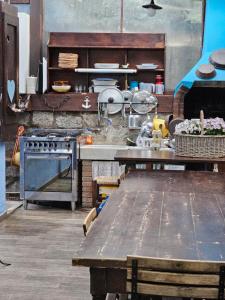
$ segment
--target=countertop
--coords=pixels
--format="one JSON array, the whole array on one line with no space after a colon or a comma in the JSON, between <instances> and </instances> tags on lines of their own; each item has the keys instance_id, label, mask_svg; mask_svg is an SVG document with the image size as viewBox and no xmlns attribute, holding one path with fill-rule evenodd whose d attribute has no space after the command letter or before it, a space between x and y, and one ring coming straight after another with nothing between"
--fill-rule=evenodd
<instances>
[{"instance_id":1,"label":"countertop","mask_svg":"<svg viewBox=\"0 0 225 300\"><path fill-rule=\"evenodd\" d=\"M80 159L83 160L97 160L113 161L117 151L120 150L127 150L131 149L140 150L144 148L124 145L105 145L101 144L97 145L98 144L94 144L92 145L81 145L80 148Z\"/></svg>"}]
</instances>

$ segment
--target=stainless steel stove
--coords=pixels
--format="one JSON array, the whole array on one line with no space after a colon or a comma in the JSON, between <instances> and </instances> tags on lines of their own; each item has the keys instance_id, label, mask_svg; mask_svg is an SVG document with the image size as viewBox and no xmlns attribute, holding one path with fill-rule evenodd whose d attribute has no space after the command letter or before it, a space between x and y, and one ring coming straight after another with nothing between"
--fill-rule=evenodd
<instances>
[{"instance_id":1,"label":"stainless steel stove","mask_svg":"<svg viewBox=\"0 0 225 300\"><path fill-rule=\"evenodd\" d=\"M41 129L31 131L27 136L22 136L20 139L20 151L21 155L20 160L20 196L23 201L24 207L26 210L29 201L67 201L71 202L72 210L75 210L77 199L78 188L77 179L77 155L76 138L80 133L80 131L74 130L63 130L57 129L53 130Z\"/></svg>"}]
</instances>

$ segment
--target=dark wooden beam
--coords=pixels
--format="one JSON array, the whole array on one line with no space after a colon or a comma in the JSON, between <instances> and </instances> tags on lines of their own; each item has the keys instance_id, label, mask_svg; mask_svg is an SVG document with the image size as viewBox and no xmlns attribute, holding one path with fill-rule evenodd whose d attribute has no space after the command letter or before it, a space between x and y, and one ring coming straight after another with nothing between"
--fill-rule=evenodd
<instances>
[{"instance_id":1,"label":"dark wooden beam","mask_svg":"<svg viewBox=\"0 0 225 300\"><path fill-rule=\"evenodd\" d=\"M63 32L51 32L50 34L49 47L64 47L71 48L69 47L88 48L112 48L122 49L126 48L137 49L165 49L165 34L137 33L87 33Z\"/></svg>"},{"instance_id":2,"label":"dark wooden beam","mask_svg":"<svg viewBox=\"0 0 225 300\"><path fill-rule=\"evenodd\" d=\"M42 47L43 27L43 0L30 0L31 7L30 12L31 22L30 29L31 33L30 46L30 74L33 75L37 75L40 58L42 55Z\"/></svg>"},{"instance_id":3,"label":"dark wooden beam","mask_svg":"<svg viewBox=\"0 0 225 300\"><path fill-rule=\"evenodd\" d=\"M123 32L124 22L124 0L121 0L121 9L120 24L120 32L122 33Z\"/></svg>"},{"instance_id":4,"label":"dark wooden beam","mask_svg":"<svg viewBox=\"0 0 225 300\"><path fill-rule=\"evenodd\" d=\"M206 0L203 0L202 9L202 49L203 47L204 38L205 22L206 8Z\"/></svg>"},{"instance_id":5,"label":"dark wooden beam","mask_svg":"<svg viewBox=\"0 0 225 300\"><path fill-rule=\"evenodd\" d=\"M28 111L56 111L61 112L59 111L76 112L98 112L97 98L98 94L92 93L93 94L88 94L91 106L91 109L86 110L82 107L83 101L85 97L85 94L68 93L66 94L49 93L44 95L32 95L31 100L31 104ZM157 95L158 101L158 113L164 113L171 114L173 111L173 95L168 94L166 95Z\"/></svg>"}]
</instances>

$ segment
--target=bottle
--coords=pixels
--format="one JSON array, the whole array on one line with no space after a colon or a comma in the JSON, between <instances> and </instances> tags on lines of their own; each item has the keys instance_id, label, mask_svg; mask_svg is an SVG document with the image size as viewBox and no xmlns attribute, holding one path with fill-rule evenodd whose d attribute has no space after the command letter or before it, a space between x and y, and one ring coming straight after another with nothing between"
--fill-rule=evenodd
<instances>
[{"instance_id":1,"label":"bottle","mask_svg":"<svg viewBox=\"0 0 225 300\"><path fill-rule=\"evenodd\" d=\"M162 75L156 75L155 91L156 94L163 94L164 92L164 87Z\"/></svg>"},{"instance_id":2,"label":"bottle","mask_svg":"<svg viewBox=\"0 0 225 300\"><path fill-rule=\"evenodd\" d=\"M155 84L162 84L163 82L163 80L162 75L156 75L156 80Z\"/></svg>"},{"instance_id":3,"label":"bottle","mask_svg":"<svg viewBox=\"0 0 225 300\"><path fill-rule=\"evenodd\" d=\"M159 150L161 145L162 135L161 130L153 130L152 133L152 137L151 150Z\"/></svg>"}]
</instances>

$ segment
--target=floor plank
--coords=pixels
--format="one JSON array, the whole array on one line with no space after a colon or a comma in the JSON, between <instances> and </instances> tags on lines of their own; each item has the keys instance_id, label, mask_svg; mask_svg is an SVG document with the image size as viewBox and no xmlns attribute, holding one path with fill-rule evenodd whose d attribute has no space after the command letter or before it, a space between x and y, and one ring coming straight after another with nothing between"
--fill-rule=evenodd
<instances>
[{"instance_id":1,"label":"floor plank","mask_svg":"<svg viewBox=\"0 0 225 300\"><path fill-rule=\"evenodd\" d=\"M0 264L0 300L47 300L51 299L58 300L86 300L91 299L89 285L89 272L87 268L75 268L71 266L71 261L83 238L82 222L88 212L87 210L76 211L73 213L68 209L55 209L48 207L33 205L30 204L27 212L20 208L10 216L0 223L0 258L5 262L11 263L11 266L5 267Z\"/></svg>"}]
</instances>

